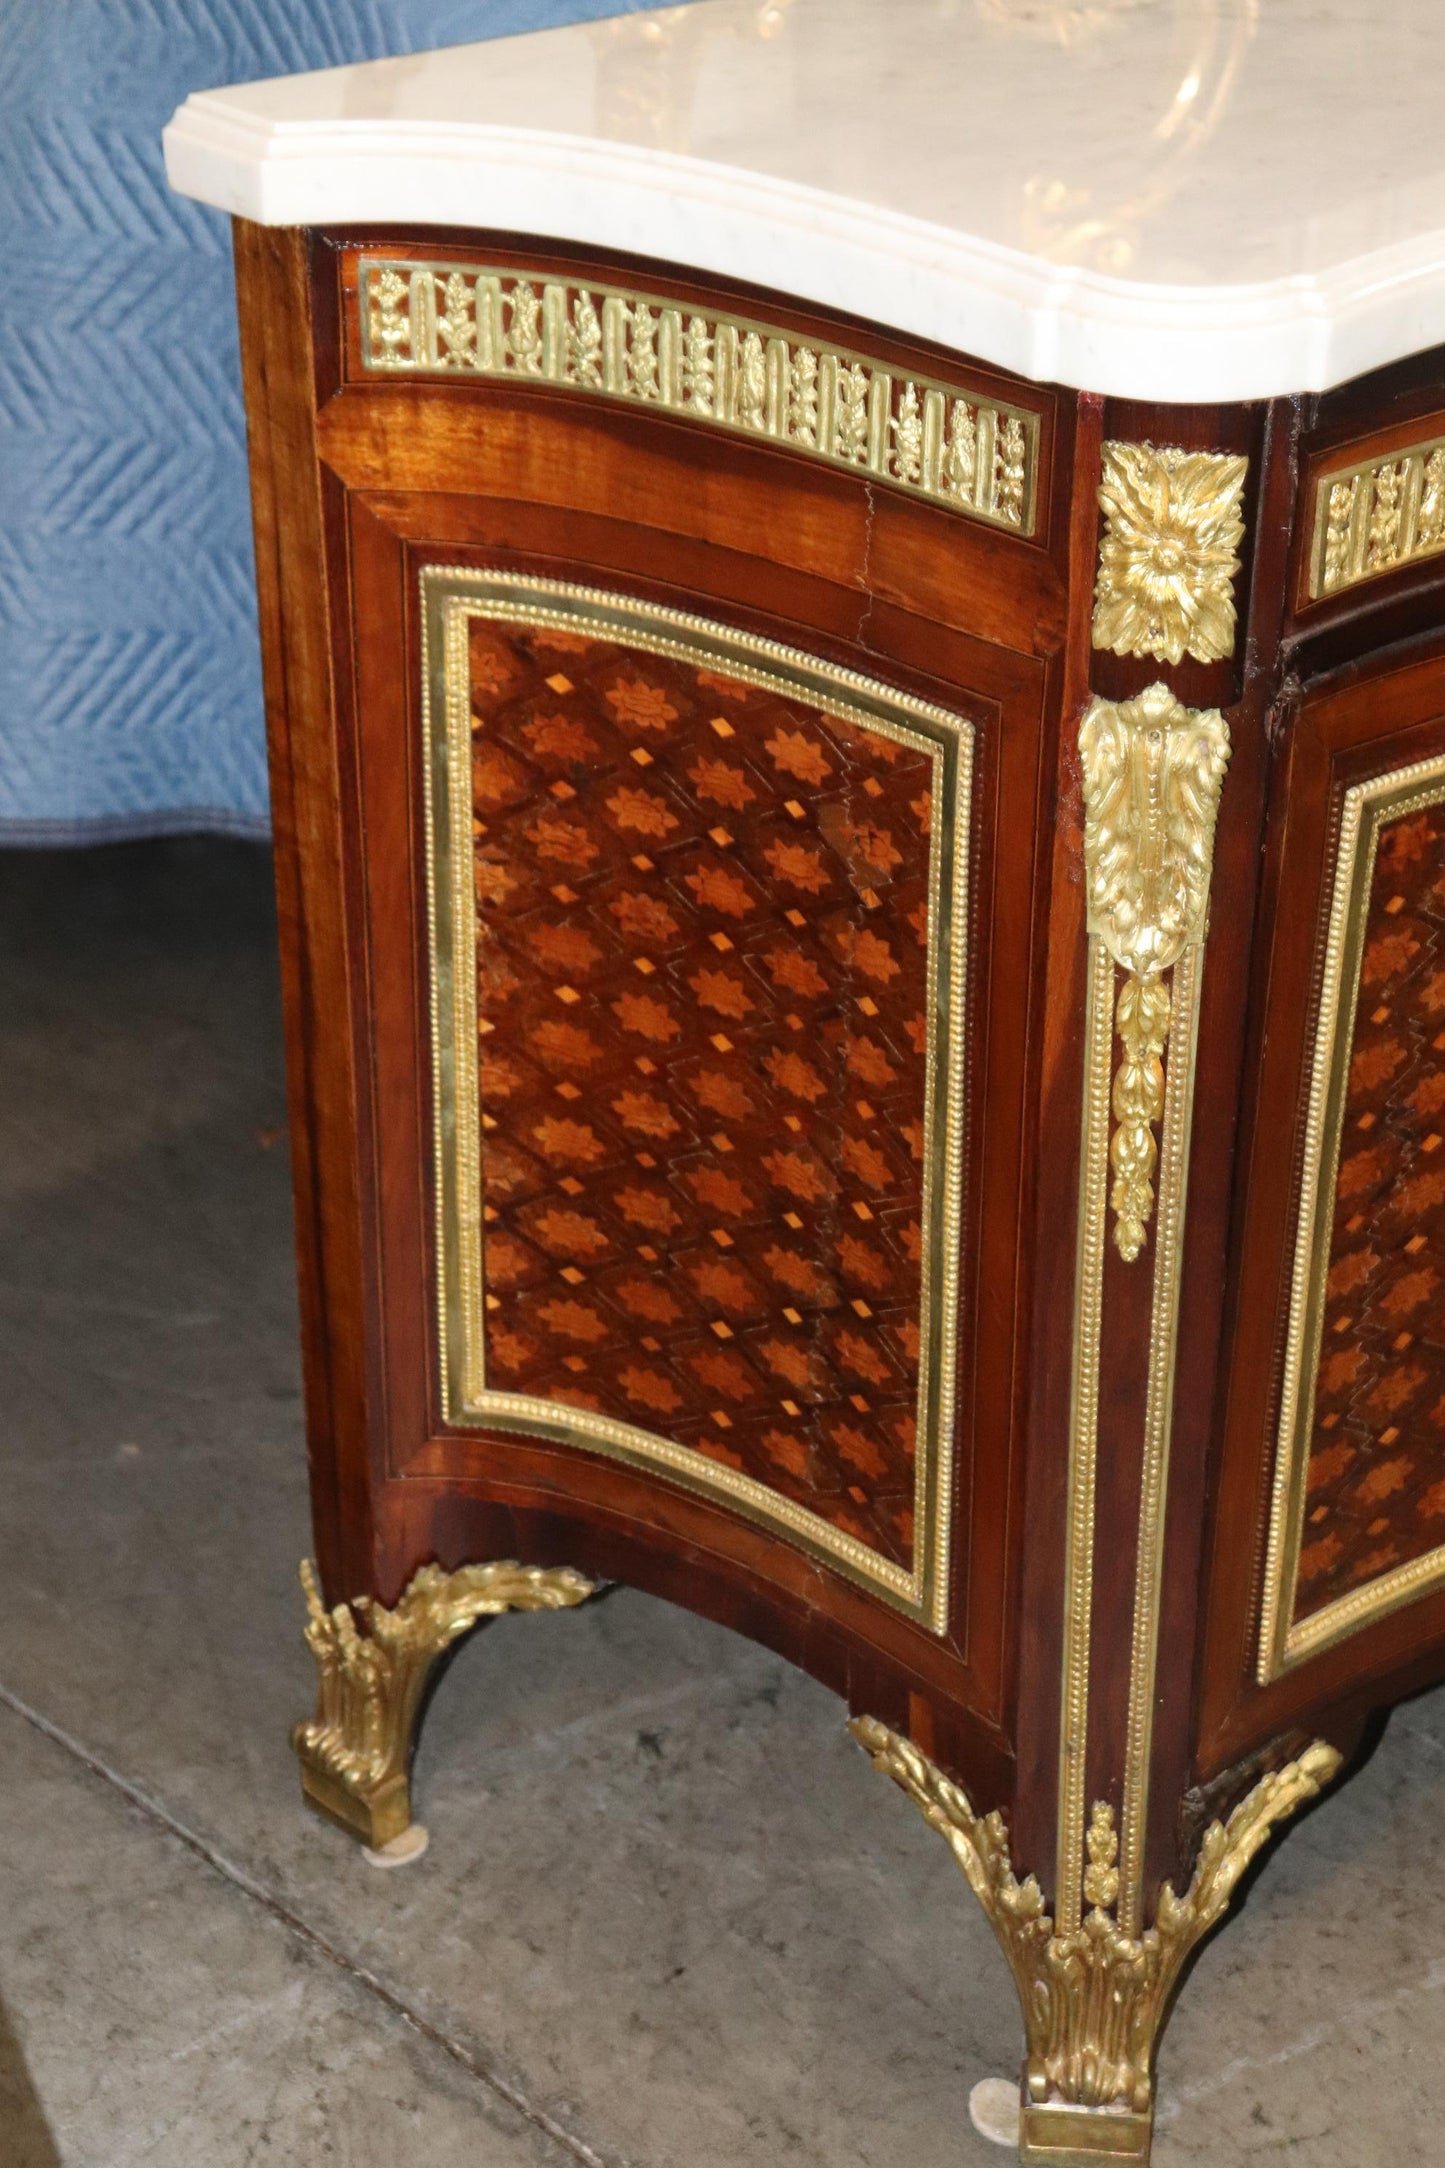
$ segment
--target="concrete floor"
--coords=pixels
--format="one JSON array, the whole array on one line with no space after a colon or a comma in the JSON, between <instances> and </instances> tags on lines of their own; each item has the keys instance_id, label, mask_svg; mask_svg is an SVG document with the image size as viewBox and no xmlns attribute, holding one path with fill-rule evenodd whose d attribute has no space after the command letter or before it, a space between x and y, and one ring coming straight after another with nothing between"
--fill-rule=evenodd
<instances>
[{"instance_id":1,"label":"concrete floor","mask_svg":"<svg viewBox=\"0 0 1445 2168\"><path fill-rule=\"evenodd\" d=\"M360 2168L985 2168L1006 2160L968 2125L972 2080L1017 2067L1019 2034L1011 1986L990 1934L938 1839L846 1739L834 1697L738 1637L627 1591L570 1616L504 1620L465 1644L429 1714L416 1779L433 1847L420 1866L387 1876L301 1809L286 1730L313 1699L295 1572L307 1529L268 862L242 844L188 841L0 860L0 2153L0 2168L235 2168L251 2162ZM1161 2062L1157 2168L1287 2162L1357 2168L1445 2159L1445 1692L1397 1712L1372 1763L1274 1851L1240 1915L1205 1949L1168 2034Z\"/></svg>"}]
</instances>

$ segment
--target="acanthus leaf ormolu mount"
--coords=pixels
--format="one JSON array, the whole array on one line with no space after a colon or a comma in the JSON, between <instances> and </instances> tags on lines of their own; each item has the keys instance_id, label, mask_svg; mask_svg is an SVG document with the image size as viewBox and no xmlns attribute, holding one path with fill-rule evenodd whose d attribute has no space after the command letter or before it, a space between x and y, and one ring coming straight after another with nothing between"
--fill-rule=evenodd
<instances>
[{"instance_id":1,"label":"acanthus leaf ormolu mount","mask_svg":"<svg viewBox=\"0 0 1445 2168\"><path fill-rule=\"evenodd\" d=\"M270 734L318 1570L306 1587L321 1702L295 1732L309 1801L379 1851L409 1843L412 1735L433 1662L479 1618L573 1605L618 1579L754 1632L849 1698L855 1736L947 1841L1013 1966L1025 2022L1019 2153L1036 2165L1148 2160L1158 2031L1183 1967L1272 1829L1331 1782L1375 1708L1445 1671L1445 994L1445 361L1445 235L1333 241L1283 113L1266 149L1282 226L1243 287L1228 249L1262 183L1233 82L1249 79L1278 23L1223 33L1193 0L1217 154L1189 166L1210 216L1179 224L1140 37L1135 98L1086 96L1089 42L989 41L918 0L713 4L190 100L167 136L173 180L234 212ZM1371 58L1323 25L1315 63L1368 99ZM973 126L917 97L894 110L892 83L968 80ZM1109 211L1122 123L1151 186ZM891 49L888 84L843 31L860 20ZM1088 201L1100 216L1055 233L1047 204ZM825 192L840 129L851 145L847 195ZM1429 199L1402 174L1381 221ZM1039 143L1035 116L1066 109L1073 133Z\"/></svg>"}]
</instances>

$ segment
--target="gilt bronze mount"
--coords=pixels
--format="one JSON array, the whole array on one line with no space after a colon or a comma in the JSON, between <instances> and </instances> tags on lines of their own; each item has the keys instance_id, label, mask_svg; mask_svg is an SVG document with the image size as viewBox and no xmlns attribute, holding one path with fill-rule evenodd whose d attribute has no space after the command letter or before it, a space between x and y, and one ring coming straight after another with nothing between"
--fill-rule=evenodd
<instances>
[{"instance_id":1,"label":"gilt bronze mount","mask_svg":"<svg viewBox=\"0 0 1445 2168\"><path fill-rule=\"evenodd\" d=\"M411 1827L410 1767L417 1719L429 1672L442 1653L480 1620L512 1610L541 1611L574 1607L595 1592L596 1584L570 1568L543 1569L507 1561L467 1566L448 1574L435 1564L421 1567L394 1608L366 1596L326 1609L312 1563L300 1567L308 1614L306 1637L320 1672L317 1716L294 1727L292 1738L301 1766L303 1794L308 1803L375 1851L395 1841Z\"/></svg>"}]
</instances>

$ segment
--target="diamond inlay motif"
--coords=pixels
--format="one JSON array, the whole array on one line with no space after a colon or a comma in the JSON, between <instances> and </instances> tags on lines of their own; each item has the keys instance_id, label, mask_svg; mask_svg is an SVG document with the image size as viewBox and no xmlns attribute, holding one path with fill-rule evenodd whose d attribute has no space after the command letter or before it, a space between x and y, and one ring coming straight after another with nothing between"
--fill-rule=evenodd
<instances>
[{"instance_id":1,"label":"diamond inlay motif","mask_svg":"<svg viewBox=\"0 0 1445 2168\"><path fill-rule=\"evenodd\" d=\"M928 1025L929 823L936 756L767 688L613 641L479 616L470 622L486 1384L640 1426L753 1479L906 1568L913 1559Z\"/></svg>"},{"instance_id":2,"label":"diamond inlay motif","mask_svg":"<svg viewBox=\"0 0 1445 2168\"><path fill-rule=\"evenodd\" d=\"M1445 805L1437 804L1385 824L1379 836L1369 901L1342 1130L1322 1340L1304 1508L1295 1615L1299 1619L1445 1544Z\"/></svg>"}]
</instances>

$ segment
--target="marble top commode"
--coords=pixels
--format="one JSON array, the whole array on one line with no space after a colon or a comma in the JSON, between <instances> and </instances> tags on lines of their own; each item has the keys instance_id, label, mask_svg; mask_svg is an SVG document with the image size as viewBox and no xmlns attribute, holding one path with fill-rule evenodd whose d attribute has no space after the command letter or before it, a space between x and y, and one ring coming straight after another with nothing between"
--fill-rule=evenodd
<instances>
[{"instance_id":1,"label":"marble top commode","mask_svg":"<svg viewBox=\"0 0 1445 2168\"><path fill-rule=\"evenodd\" d=\"M853 1736L946 1838L1013 1972L1025 2040L1019 2091L981 2079L973 2119L1030 2168L1148 2168L1157 2037L1184 1969L1272 1831L1344 1771L1379 1711L1445 1672L1445 0L704 0L526 36L194 96L166 134L172 183L232 212L275 820L316 1566L303 1569L318 1712L293 1731L305 1799L388 1866L420 1857L410 1757L432 1667L481 1617L576 1607L601 1583L636 1587L752 1636L847 1700ZM781 1713L770 1780L810 1782ZM1358 2158L1395 2156L1373 2088Z\"/></svg>"},{"instance_id":2,"label":"marble top commode","mask_svg":"<svg viewBox=\"0 0 1445 2168\"><path fill-rule=\"evenodd\" d=\"M313 225L368 220L468 225L555 237L674 261L871 317L1036 378L1113 395L1181 401L1233 400L1320 389L1445 339L1445 142L1439 123L1445 67L1439 0L1267 0L697 0L699 4L195 94L166 130L168 176L178 189L259 223Z\"/></svg>"}]
</instances>

